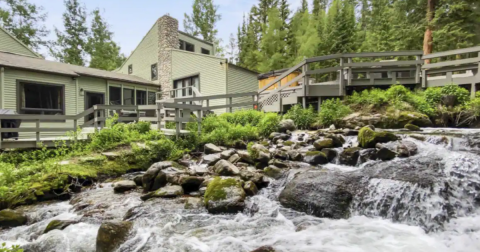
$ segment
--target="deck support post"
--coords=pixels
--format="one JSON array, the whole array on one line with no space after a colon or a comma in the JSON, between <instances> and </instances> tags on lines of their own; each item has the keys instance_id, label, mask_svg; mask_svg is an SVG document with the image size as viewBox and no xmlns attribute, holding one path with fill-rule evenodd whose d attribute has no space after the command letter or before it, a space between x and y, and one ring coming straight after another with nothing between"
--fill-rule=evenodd
<instances>
[{"instance_id":1,"label":"deck support post","mask_svg":"<svg viewBox=\"0 0 480 252\"><path fill-rule=\"evenodd\" d=\"M309 79L307 74L308 68L308 63L305 63L302 68L302 70L305 75L304 74L303 87L303 98L302 102L303 108L306 108L306 102L308 91L308 79ZM278 97L279 95L279 102L281 106L281 97L279 92Z\"/></svg>"},{"instance_id":2,"label":"deck support post","mask_svg":"<svg viewBox=\"0 0 480 252\"><path fill-rule=\"evenodd\" d=\"M344 58L340 58L340 72L339 70L340 75L338 79L339 79L339 96L343 96L345 95L344 92L345 87L344 85L345 83L344 78L345 78L344 71L344 67L343 69L344 63Z\"/></svg>"},{"instance_id":3,"label":"deck support post","mask_svg":"<svg viewBox=\"0 0 480 252\"><path fill-rule=\"evenodd\" d=\"M75 118L73 122L74 124L73 128L74 140L76 141L78 140L77 131L78 124L78 120L76 119Z\"/></svg>"},{"instance_id":4,"label":"deck support post","mask_svg":"<svg viewBox=\"0 0 480 252\"><path fill-rule=\"evenodd\" d=\"M319 113L321 109L322 98L320 97L316 98L318 99L317 110Z\"/></svg>"},{"instance_id":5,"label":"deck support post","mask_svg":"<svg viewBox=\"0 0 480 252\"><path fill-rule=\"evenodd\" d=\"M40 141L40 119L37 119L36 122L36 146L39 147Z\"/></svg>"},{"instance_id":6,"label":"deck support post","mask_svg":"<svg viewBox=\"0 0 480 252\"><path fill-rule=\"evenodd\" d=\"M181 122L179 122L180 116L180 112L179 108L175 108L175 116L176 132L176 137L178 140L180 133Z\"/></svg>"},{"instance_id":7,"label":"deck support post","mask_svg":"<svg viewBox=\"0 0 480 252\"><path fill-rule=\"evenodd\" d=\"M474 99L476 95L476 90L477 92L476 87L476 83L472 83L471 86L471 99Z\"/></svg>"}]
</instances>

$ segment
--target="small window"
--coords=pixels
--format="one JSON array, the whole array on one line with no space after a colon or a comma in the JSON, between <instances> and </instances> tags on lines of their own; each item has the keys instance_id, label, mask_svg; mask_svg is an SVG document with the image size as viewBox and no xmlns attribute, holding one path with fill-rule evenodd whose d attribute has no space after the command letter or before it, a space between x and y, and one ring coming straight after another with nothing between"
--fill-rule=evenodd
<instances>
[{"instance_id":1,"label":"small window","mask_svg":"<svg viewBox=\"0 0 480 252\"><path fill-rule=\"evenodd\" d=\"M44 84L24 83L20 83L19 93L19 108L20 114L30 114L53 115L65 115L64 110L65 106L64 99L64 85L48 85Z\"/></svg>"},{"instance_id":2,"label":"small window","mask_svg":"<svg viewBox=\"0 0 480 252\"><path fill-rule=\"evenodd\" d=\"M193 48L195 48L193 44L186 42L182 40L179 40L179 49L188 51L193 52L196 50Z\"/></svg>"},{"instance_id":3,"label":"small window","mask_svg":"<svg viewBox=\"0 0 480 252\"><path fill-rule=\"evenodd\" d=\"M153 64L151 66L151 80L157 80L158 78L158 67L157 63Z\"/></svg>"},{"instance_id":4,"label":"small window","mask_svg":"<svg viewBox=\"0 0 480 252\"><path fill-rule=\"evenodd\" d=\"M147 99L146 95L147 97L147 93L146 91L138 90L136 92L136 103L137 101L136 105L145 105L147 104L147 100L145 99Z\"/></svg>"},{"instance_id":5,"label":"small window","mask_svg":"<svg viewBox=\"0 0 480 252\"><path fill-rule=\"evenodd\" d=\"M112 105L121 105L121 89L120 87L116 87L110 86L109 89L109 104Z\"/></svg>"},{"instance_id":6,"label":"small window","mask_svg":"<svg viewBox=\"0 0 480 252\"><path fill-rule=\"evenodd\" d=\"M156 103L156 93L154 92L150 92L149 90L148 95L148 105L155 105Z\"/></svg>"},{"instance_id":7,"label":"small window","mask_svg":"<svg viewBox=\"0 0 480 252\"><path fill-rule=\"evenodd\" d=\"M132 74L133 72L133 66L131 63L128 67L128 74Z\"/></svg>"},{"instance_id":8,"label":"small window","mask_svg":"<svg viewBox=\"0 0 480 252\"><path fill-rule=\"evenodd\" d=\"M123 105L135 105L134 102L134 90L132 89L128 89L124 88L123 91Z\"/></svg>"},{"instance_id":9,"label":"small window","mask_svg":"<svg viewBox=\"0 0 480 252\"><path fill-rule=\"evenodd\" d=\"M210 55L210 51L206 49L202 48L201 49L201 53L203 54Z\"/></svg>"}]
</instances>

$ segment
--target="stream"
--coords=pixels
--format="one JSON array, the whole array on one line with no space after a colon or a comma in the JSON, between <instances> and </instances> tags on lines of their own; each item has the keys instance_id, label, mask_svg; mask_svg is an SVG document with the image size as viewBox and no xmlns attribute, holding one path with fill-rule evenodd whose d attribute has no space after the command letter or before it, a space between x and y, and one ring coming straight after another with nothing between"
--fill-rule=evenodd
<instances>
[{"instance_id":1,"label":"stream","mask_svg":"<svg viewBox=\"0 0 480 252\"><path fill-rule=\"evenodd\" d=\"M123 194L114 194L111 183L98 184L93 188L75 195L70 202L47 202L31 206L22 207L29 217L29 225L0 231L0 242L5 242L9 245L18 244L27 252L54 251L90 252L95 251L96 238L101 222L105 220L128 220L134 222L134 233L117 251L126 251L210 252L217 251L248 252L265 245L273 246L276 251L289 252L293 251L308 252L373 252L378 251L401 252L469 252L480 251L480 149L468 143L466 137L479 134L479 130L425 129L426 141L420 141L405 135L401 136L415 143L419 147L415 160L434 160L449 185L448 201L438 196L444 188L444 180L430 189L420 188L409 183L385 179L373 179L369 181L368 190L363 197L355 199L350 206L350 219L329 219L316 217L282 207L277 198L288 181L305 168L290 169L281 179L271 181L270 185L254 196L247 198L245 212L234 215L211 215L204 208L184 210L185 198L167 199L157 198L143 202L140 198L142 192L138 190ZM355 167L336 164L328 164L321 167L342 172L362 169L367 166L395 167L408 164L409 160L397 158L390 161L371 161ZM79 222L61 230L55 230L43 235L44 230L50 221L55 220L74 220ZM455 214L445 219L439 219L447 205L456 209ZM441 144L441 138L438 133L448 135L449 144ZM347 144L357 140L353 137L348 137ZM388 207L383 206L388 201Z\"/></svg>"}]
</instances>

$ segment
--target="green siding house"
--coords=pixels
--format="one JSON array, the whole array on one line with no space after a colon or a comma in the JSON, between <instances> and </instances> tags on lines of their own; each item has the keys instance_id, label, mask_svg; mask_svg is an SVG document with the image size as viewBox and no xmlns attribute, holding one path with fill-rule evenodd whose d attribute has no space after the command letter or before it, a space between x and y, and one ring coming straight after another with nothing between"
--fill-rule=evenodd
<instances>
[{"instance_id":1,"label":"green siding house","mask_svg":"<svg viewBox=\"0 0 480 252\"><path fill-rule=\"evenodd\" d=\"M229 64L226 59L213 56L215 49L213 44L178 31L178 21L168 16L160 17L122 66L113 72L56 62L47 60L23 44L11 34L0 27L0 109L14 110L18 114L65 115L77 115L96 104L117 105L152 105L156 103L156 93L161 92L165 99L193 95L183 90L170 92L172 90L192 86L196 87L202 95L209 95L256 91L257 87L257 73ZM42 123L42 127L59 128L74 127L72 122L54 122ZM20 138L32 138L35 133L20 132ZM35 127L35 123L23 122L20 127ZM42 137L59 136L54 132L42 133ZM226 102L219 100L215 105L222 105ZM225 109L214 111L221 114Z\"/></svg>"}]
</instances>

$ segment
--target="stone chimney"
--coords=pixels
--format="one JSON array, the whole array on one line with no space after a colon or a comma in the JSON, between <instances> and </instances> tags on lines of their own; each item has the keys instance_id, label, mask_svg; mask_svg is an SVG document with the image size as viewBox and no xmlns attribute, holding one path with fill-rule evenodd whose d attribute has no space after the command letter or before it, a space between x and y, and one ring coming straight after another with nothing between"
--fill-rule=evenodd
<instances>
[{"instance_id":1,"label":"stone chimney","mask_svg":"<svg viewBox=\"0 0 480 252\"><path fill-rule=\"evenodd\" d=\"M157 20L158 24L159 46L159 53L158 57L159 67L159 83L164 94L164 98L168 98L168 91L172 90L172 54L171 49L179 49L179 42L178 29L179 27L178 20L168 15L165 15Z\"/></svg>"}]
</instances>

